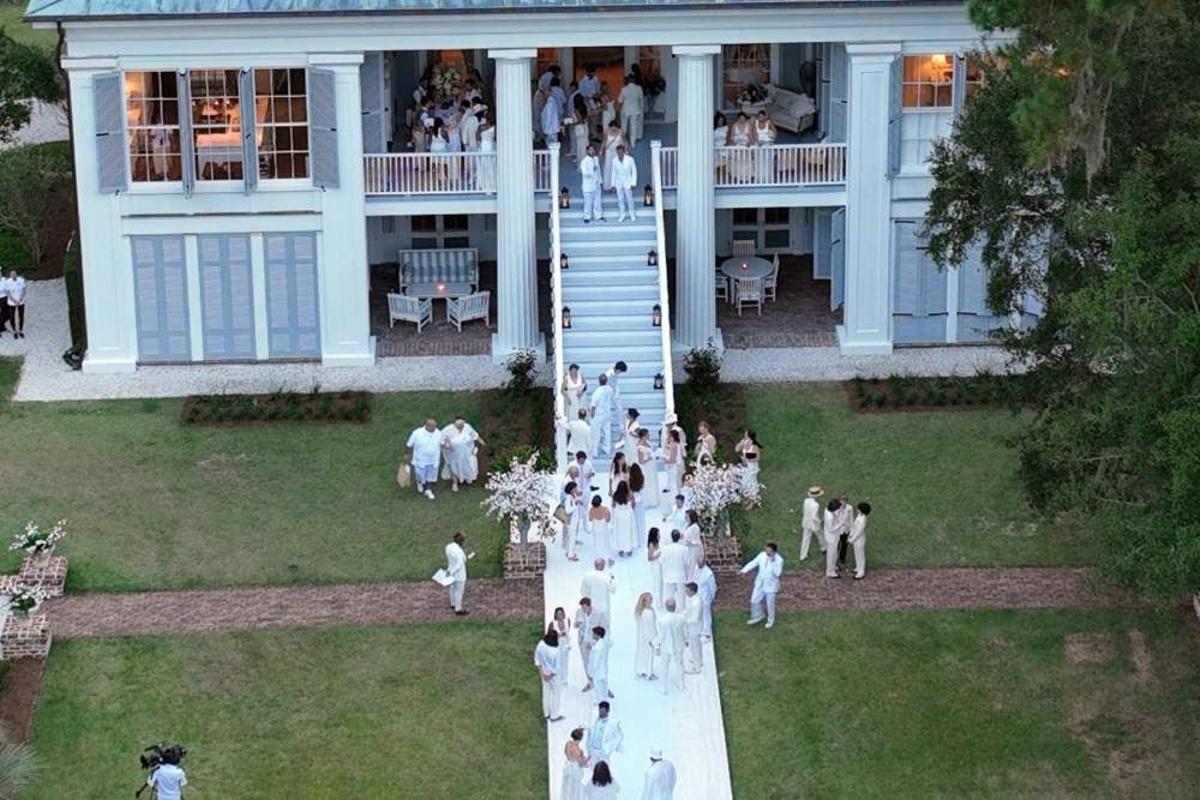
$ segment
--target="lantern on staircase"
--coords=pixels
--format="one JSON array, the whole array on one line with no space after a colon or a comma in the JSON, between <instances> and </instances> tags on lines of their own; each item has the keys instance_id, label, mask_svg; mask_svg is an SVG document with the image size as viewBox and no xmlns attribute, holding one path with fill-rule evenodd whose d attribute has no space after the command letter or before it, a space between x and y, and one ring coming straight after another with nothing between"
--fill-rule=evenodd
<instances>
[{"instance_id":1,"label":"lantern on staircase","mask_svg":"<svg viewBox=\"0 0 1200 800\"><path fill-rule=\"evenodd\" d=\"M654 390L660 391L664 390L664 377L662 373L657 373L654 378L653 386Z\"/></svg>"},{"instance_id":2,"label":"lantern on staircase","mask_svg":"<svg viewBox=\"0 0 1200 800\"><path fill-rule=\"evenodd\" d=\"M661 307L659 304L655 304L652 309L652 323L654 327L661 327L662 321Z\"/></svg>"},{"instance_id":3,"label":"lantern on staircase","mask_svg":"<svg viewBox=\"0 0 1200 800\"><path fill-rule=\"evenodd\" d=\"M562 309L562 326L565 330L571 328L571 312L569 306L564 306Z\"/></svg>"},{"instance_id":4,"label":"lantern on staircase","mask_svg":"<svg viewBox=\"0 0 1200 800\"><path fill-rule=\"evenodd\" d=\"M658 266L658 255L656 250L650 250L647 255L647 265L652 266Z\"/></svg>"},{"instance_id":5,"label":"lantern on staircase","mask_svg":"<svg viewBox=\"0 0 1200 800\"><path fill-rule=\"evenodd\" d=\"M654 205L654 192L651 185L647 184L644 189L643 198L643 205L646 207L650 207Z\"/></svg>"},{"instance_id":6,"label":"lantern on staircase","mask_svg":"<svg viewBox=\"0 0 1200 800\"><path fill-rule=\"evenodd\" d=\"M564 186L561 189L559 197L559 205L560 209L570 209L570 194L568 188Z\"/></svg>"},{"instance_id":7,"label":"lantern on staircase","mask_svg":"<svg viewBox=\"0 0 1200 800\"><path fill-rule=\"evenodd\" d=\"M560 254L559 266L561 270L565 270L569 269L569 257L565 252Z\"/></svg>"}]
</instances>

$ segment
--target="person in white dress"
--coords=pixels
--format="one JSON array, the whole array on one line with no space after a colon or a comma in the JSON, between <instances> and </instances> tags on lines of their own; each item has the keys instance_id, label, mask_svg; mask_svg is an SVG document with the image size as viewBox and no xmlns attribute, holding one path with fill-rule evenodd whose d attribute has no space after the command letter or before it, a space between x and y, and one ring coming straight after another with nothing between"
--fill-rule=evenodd
<instances>
[{"instance_id":1,"label":"person in white dress","mask_svg":"<svg viewBox=\"0 0 1200 800\"><path fill-rule=\"evenodd\" d=\"M635 147L637 142L642 136L644 116L645 99L643 89L634 79L632 75L628 75L618 97L622 130L626 132L630 148Z\"/></svg>"},{"instance_id":2,"label":"person in white dress","mask_svg":"<svg viewBox=\"0 0 1200 800\"><path fill-rule=\"evenodd\" d=\"M619 125L615 122L609 122L605 130L603 141L603 162L604 186L606 190L615 190L612 170L617 158L617 149L625 146L625 138Z\"/></svg>"},{"instance_id":3,"label":"person in white dress","mask_svg":"<svg viewBox=\"0 0 1200 800\"><path fill-rule=\"evenodd\" d=\"M753 123L754 127L755 143L761 149L757 149L759 177L760 182L767 184L774 183L774 150L770 148L775 143L778 131L775 124L768 116L765 110L760 110L757 114Z\"/></svg>"},{"instance_id":4,"label":"person in white dress","mask_svg":"<svg viewBox=\"0 0 1200 800\"><path fill-rule=\"evenodd\" d=\"M683 531L682 541L687 549L687 580L694 580L699 562L704 554L703 538L698 513L693 509L689 509L685 512L687 519L687 525Z\"/></svg>"},{"instance_id":5,"label":"person in white dress","mask_svg":"<svg viewBox=\"0 0 1200 800\"><path fill-rule=\"evenodd\" d=\"M687 581L688 548L681 542L682 534L679 530L673 530L670 534L671 541L662 548L662 566L664 586L662 602L672 599L682 602L684 595L684 586Z\"/></svg>"},{"instance_id":6,"label":"person in white dress","mask_svg":"<svg viewBox=\"0 0 1200 800\"><path fill-rule=\"evenodd\" d=\"M618 485L613 495L612 500L613 538L618 557L626 557L631 555L635 545L635 521L630 490L627 482L623 480Z\"/></svg>"},{"instance_id":7,"label":"person in white dress","mask_svg":"<svg viewBox=\"0 0 1200 800\"><path fill-rule=\"evenodd\" d=\"M583 727L577 727L571 731L570 737L564 747L565 762L563 769L560 796L560 800L581 800L583 788L584 772L589 762L589 758L585 753L581 744L583 740L585 731Z\"/></svg>"},{"instance_id":8,"label":"person in white dress","mask_svg":"<svg viewBox=\"0 0 1200 800\"><path fill-rule=\"evenodd\" d=\"M601 93L597 99L599 107L599 123L598 138L603 138L611 125L617 120L617 111L615 98L613 97L607 82L603 82L601 88Z\"/></svg>"},{"instance_id":9,"label":"person in white dress","mask_svg":"<svg viewBox=\"0 0 1200 800\"><path fill-rule=\"evenodd\" d=\"M701 637L711 639L712 635L712 611L718 589L714 571L707 563L705 557L701 554L695 581L698 586L702 604L703 617Z\"/></svg>"},{"instance_id":10,"label":"person in white dress","mask_svg":"<svg viewBox=\"0 0 1200 800\"><path fill-rule=\"evenodd\" d=\"M739 112L736 121L729 127L729 145L740 148L750 148L754 143L754 128L747 115L743 112ZM751 160L752 152L746 149L732 151L731 162L726 166L736 183L749 183L753 173Z\"/></svg>"},{"instance_id":11,"label":"person in white dress","mask_svg":"<svg viewBox=\"0 0 1200 800\"><path fill-rule=\"evenodd\" d=\"M717 442L716 437L712 433L706 421L700 421L697 426L697 438L695 450L695 459L699 460L703 455L707 455L711 457L715 456L717 449Z\"/></svg>"},{"instance_id":12,"label":"person in white dress","mask_svg":"<svg viewBox=\"0 0 1200 800\"><path fill-rule=\"evenodd\" d=\"M434 418L428 418L424 425L413 430L406 443L406 459L412 471L413 481L417 491L431 500L436 499L431 487L437 482L439 464L442 453L442 435Z\"/></svg>"},{"instance_id":13,"label":"person in white dress","mask_svg":"<svg viewBox=\"0 0 1200 800\"><path fill-rule=\"evenodd\" d=\"M613 457L609 474L609 480L608 495L610 498L614 495L619 484L623 482L628 482L629 476L628 466L623 452L617 452Z\"/></svg>"},{"instance_id":14,"label":"person in white dress","mask_svg":"<svg viewBox=\"0 0 1200 800\"><path fill-rule=\"evenodd\" d=\"M632 156L628 155L624 145L619 145L616 150L615 161L612 166L611 172L612 182L617 195L619 216L618 221L624 221L627 217L631 220L636 220L635 205L633 199L633 193L638 184L638 176L636 163Z\"/></svg>"},{"instance_id":15,"label":"person in white dress","mask_svg":"<svg viewBox=\"0 0 1200 800\"><path fill-rule=\"evenodd\" d=\"M452 491L458 492L460 484L472 484L478 478L478 463L477 454L479 446L486 446L486 442L471 425L460 416L442 430L444 455L443 478L449 478L452 483Z\"/></svg>"},{"instance_id":16,"label":"person in white dress","mask_svg":"<svg viewBox=\"0 0 1200 800\"><path fill-rule=\"evenodd\" d=\"M612 453L612 426L613 390L608 384L607 376L601 375L597 378L598 386L592 393L590 405L590 413L596 453L607 455Z\"/></svg>"},{"instance_id":17,"label":"person in white dress","mask_svg":"<svg viewBox=\"0 0 1200 800\"><path fill-rule=\"evenodd\" d=\"M479 152L484 153L495 153L495 126L493 120L480 112L481 122L477 132L479 140ZM493 193L496 189L495 158L489 158L484 161L482 168L481 188L486 192Z\"/></svg>"},{"instance_id":18,"label":"person in white dress","mask_svg":"<svg viewBox=\"0 0 1200 800\"><path fill-rule=\"evenodd\" d=\"M622 430L622 449L628 466L639 463L637 453L639 424L638 419L641 413L636 409L631 407L628 411ZM612 382L610 378L610 386Z\"/></svg>"},{"instance_id":19,"label":"person in white dress","mask_svg":"<svg viewBox=\"0 0 1200 800\"><path fill-rule=\"evenodd\" d=\"M646 523L646 510L644 504L644 492L646 484L643 471L636 463L630 467L628 482L634 514L634 550L638 546L647 528Z\"/></svg>"},{"instance_id":20,"label":"person in white dress","mask_svg":"<svg viewBox=\"0 0 1200 800\"><path fill-rule=\"evenodd\" d=\"M657 634L657 623L654 607L654 599L650 592L644 592L639 597L634 610L636 633L636 640L634 666L635 675L640 678L653 679L657 677L654 672L654 651Z\"/></svg>"},{"instance_id":21,"label":"person in white dress","mask_svg":"<svg viewBox=\"0 0 1200 800\"><path fill-rule=\"evenodd\" d=\"M809 488L802 505L801 542L799 560L806 560L813 538L818 542L821 552L825 552L826 547L822 533L819 499L824 493L822 487L814 485Z\"/></svg>"},{"instance_id":22,"label":"person in white dress","mask_svg":"<svg viewBox=\"0 0 1200 800\"><path fill-rule=\"evenodd\" d=\"M677 777L674 765L669 761L664 759L661 750L653 749L650 753L650 765L645 774L641 800L673 800Z\"/></svg>"},{"instance_id":23,"label":"person in white dress","mask_svg":"<svg viewBox=\"0 0 1200 800\"><path fill-rule=\"evenodd\" d=\"M666 695L673 684L679 690L684 689L684 668L683 664L686 645L685 621L682 613L678 612L675 599L669 597L665 602L665 612L659 620L659 651L663 659L662 664L663 673L662 692Z\"/></svg>"},{"instance_id":24,"label":"person in white dress","mask_svg":"<svg viewBox=\"0 0 1200 800\"><path fill-rule=\"evenodd\" d=\"M538 670L542 684L542 694L543 716L545 721L554 722L564 719L559 713L561 694L561 684L555 676L559 667L558 644L558 633L551 627L542 638L535 649L534 664Z\"/></svg>"},{"instance_id":25,"label":"person in white dress","mask_svg":"<svg viewBox=\"0 0 1200 800\"><path fill-rule=\"evenodd\" d=\"M722 149L729 144L729 128L727 120L724 114L717 112L714 117L713 142L715 152L714 159L714 169L717 179L721 179L723 171L726 166L726 158Z\"/></svg>"},{"instance_id":26,"label":"person in white dress","mask_svg":"<svg viewBox=\"0 0 1200 800\"><path fill-rule=\"evenodd\" d=\"M761 463L761 457L762 449L753 431L746 429L742 438L735 447L735 453L740 457L745 468L743 476L743 484L748 488L758 488L758 476Z\"/></svg>"},{"instance_id":27,"label":"person in white dress","mask_svg":"<svg viewBox=\"0 0 1200 800\"><path fill-rule=\"evenodd\" d=\"M662 548L660 538L660 529L652 526L647 533L647 560L652 574L652 596L658 607L662 607L663 591Z\"/></svg>"},{"instance_id":28,"label":"person in white dress","mask_svg":"<svg viewBox=\"0 0 1200 800\"><path fill-rule=\"evenodd\" d=\"M464 548L465 540L465 535L461 530L453 535L451 543L446 546L445 553L447 564L446 571L452 580L449 585L450 601L451 607L457 616L464 616L470 613L463 608L463 601L467 576L467 562L475 556L474 552L467 553Z\"/></svg>"},{"instance_id":29,"label":"person in white dress","mask_svg":"<svg viewBox=\"0 0 1200 800\"><path fill-rule=\"evenodd\" d=\"M680 430L671 430L667 432L665 440L664 457L668 483L668 491L672 494L677 494L681 488L682 478L686 466Z\"/></svg>"},{"instance_id":30,"label":"person in white dress","mask_svg":"<svg viewBox=\"0 0 1200 800\"><path fill-rule=\"evenodd\" d=\"M588 144L586 148L586 155L580 160L581 188L583 196L583 221L588 224L594 218L598 221L604 221L603 202L603 170L594 145Z\"/></svg>"},{"instance_id":31,"label":"person in white dress","mask_svg":"<svg viewBox=\"0 0 1200 800\"><path fill-rule=\"evenodd\" d=\"M584 800L612 800L620 796L620 787L612 776L608 764L602 761L594 765L590 781L585 781L583 796Z\"/></svg>"},{"instance_id":32,"label":"person in white dress","mask_svg":"<svg viewBox=\"0 0 1200 800\"><path fill-rule=\"evenodd\" d=\"M565 405L565 415L568 420L577 419L579 410L585 410L587 406L587 400L586 396L588 384L577 363L571 363L563 379L562 391Z\"/></svg>"},{"instance_id":33,"label":"person in white dress","mask_svg":"<svg viewBox=\"0 0 1200 800\"><path fill-rule=\"evenodd\" d=\"M598 495L594 495L590 502L591 507L587 515L588 529L593 539L593 551L594 557L610 566L615 563L611 524L612 516L610 510L603 505L602 498Z\"/></svg>"},{"instance_id":34,"label":"person in white dress","mask_svg":"<svg viewBox=\"0 0 1200 800\"><path fill-rule=\"evenodd\" d=\"M741 569L742 574L756 572L751 598L751 617L747 624L752 625L756 624L764 619L761 609L765 604L766 614L766 628L772 628L775 620L775 599L780 587L780 579L783 569L783 559L778 553L776 544L768 541L763 551Z\"/></svg>"},{"instance_id":35,"label":"person in white dress","mask_svg":"<svg viewBox=\"0 0 1200 800\"><path fill-rule=\"evenodd\" d=\"M636 459L643 473L645 480L645 487L643 491L644 502L645 508L656 508L659 504L661 491L659 485L658 459L651 446L649 429L639 428L637 432Z\"/></svg>"},{"instance_id":36,"label":"person in white dress","mask_svg":"<svg viewBox=\"0 0 1200 800\"><path fill-rule=\"evenodd\" d=\"M590 135L588 107L586 99L577 93L572 102L570 131L572 138L572 158L577 161L581 160L585 155L588 147Z\"/></svg>"},{"instance_id":37,"label":"person in white dress","mask_svg":"<svg viewBox=\"0 0 1200 800\"><path fill-rule=\"evenodd\" d=\"M871 507L869 503L863 502L856 505L857 513L852 521L848 540L853 549L854 555L855 572L853 577L857 580L865 577L866 565L866 557L865 553L867 537L866 533L868 516L871 512Z\"/></svg>"},{"instance_id":38,"label":"person in white dress","mask_svg":"<svg viewBox=\"0 0 1200 800\"><path fill-rule=\"evenodd\" d=\"M571 638L572 622L568 619L564 607L556 607L553 613L551 625L558 637L558 669L556 675L561 686L565 688L568 682L571 647Z\"/></svg>"}]
</instances>

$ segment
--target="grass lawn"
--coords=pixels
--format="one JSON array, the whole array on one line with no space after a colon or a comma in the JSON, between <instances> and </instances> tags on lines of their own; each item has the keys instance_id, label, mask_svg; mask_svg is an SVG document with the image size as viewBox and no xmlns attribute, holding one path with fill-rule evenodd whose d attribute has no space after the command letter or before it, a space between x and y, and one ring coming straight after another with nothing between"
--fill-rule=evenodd
<instances>
[{"instance_id":1,"label":"grass lawn","mask_svg":"<svg viewBox=\"0 0 1200 800\"><path fill-rule=\"evenodd\" d=\"M804 492L811 483L824 485L827 499L845 493L854 504L865 500L872 504L867 563L877 565L1006 565L1090 563L1095 550L1081 524L1041 518L1025 502L1017 477L1017 455L1005 442L1022 428L1022 419L1005 410L953 411L858 414L847 405L841 384L796 384L745 387L747 417L764 448L762 474L764 506L738 518L737 531L749 556L770 539L777 539L791 568L798 564L800 510Z\"/></svg>"},{"instance_id":2,"label":"grass lawn","mask_svg":"<svg viewBox=\"0 0 1200 800\"><path fill-rule=\"evenodd\" d=\"M148 743L176 739L188 747L189 798L478 798L536 798L545 796L545 732L529 652L539 632L536 622L391 627L349 627L229 633L144 639L76 640L56 643L47 667L45 689L36 712L32 745L41 763L51 765L23 799L128 797L142 779L136 756Z\"/></svg>"},{"instance_id":3,"label":"grass lawn","mask_svg":"<svg viewBox=\"0 0 1200 800\"><path fill-rule=\"evenodd\" d=\"M831 797L877 798L1194 798L1200 796L1200 637L1176 618L1131 612L979 612L819 613L781 615L773 631L746 627L742 614L721 615L717 635L723 709L736 797L759 800ZM1138 646L1129 631L1144 634L1145 647Z\"/></svg>"},{"instance_id":4,"label":"grass lawn","mask_svg":"<svg viewBox=\"0 0 1200 800\"><path fill-rule=\"evenodd\" d=\"M57 35L53 29L45 30L36 30L22 20L27 4L24 0L0 0L0 24L13 39L30 44L38 44L52 49L55 45L57 40Z\"/></svg>"}]
</instances>

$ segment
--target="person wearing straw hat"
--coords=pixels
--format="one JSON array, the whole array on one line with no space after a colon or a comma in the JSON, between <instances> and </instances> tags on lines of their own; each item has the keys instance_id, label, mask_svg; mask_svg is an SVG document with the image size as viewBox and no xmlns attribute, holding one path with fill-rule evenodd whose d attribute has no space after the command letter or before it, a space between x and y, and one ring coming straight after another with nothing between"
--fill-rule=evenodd
<instances>
[{"instance_id":1,"label":"person wearing straw hat","mask_svg":"<svg viewBox=\"0 0 1200 800\"><path fill-rule=\"evenodd\" d=\"M814 485L809 488L802 507L802 537L799 558L802 561L806 559L812 539L816 538L822 553L827 549L822 533L819 499L824 494L822 486Z\"/></svg>"},{"instance_id":2,"label":"person wearing straw hat","mask_svg":"<svg viewBox=\"0 0 1200 800\"><path fill-rule=\"evenodd\" d=\"M651 763L645 774L641 800L672 800L676 781L676 770L672 763L664 759L661 749L656 748L651 750L649 756Z\"/></svg>"}]
</instances>

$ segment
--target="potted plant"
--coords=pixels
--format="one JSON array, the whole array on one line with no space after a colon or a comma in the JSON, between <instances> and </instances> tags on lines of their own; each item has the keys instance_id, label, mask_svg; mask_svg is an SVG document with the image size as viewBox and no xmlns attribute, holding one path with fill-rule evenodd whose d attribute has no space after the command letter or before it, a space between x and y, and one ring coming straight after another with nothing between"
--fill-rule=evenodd
<instances>
[{"instance_id":1,"label":"potted plant","mask_svg":"<svg viewBox=\"0 0 1200 800\"><path fill-rule=\"evenodd\" d=\"M35 585L17 584L10 589L8 604L9 612L14 615L27 616L37 609L48 597L41 587Z\"/></svg>"},{"instance_id":2,"label":"potted plant","mask_svg":"<svg viewBox=\"0 0 1200 800\"><path fill-rule=\"evenodd\" d=\"M22 532L18 533L9 547L10 551L24 551L28 557L44 557L52 554L57 543L66 536L66 519L57 521L49 532L43 531L35 522L29 521Z\"/></svg>"}]
</instances>

